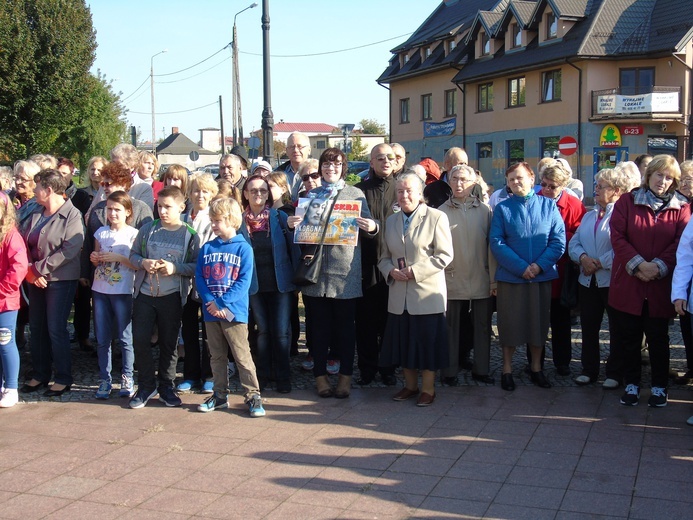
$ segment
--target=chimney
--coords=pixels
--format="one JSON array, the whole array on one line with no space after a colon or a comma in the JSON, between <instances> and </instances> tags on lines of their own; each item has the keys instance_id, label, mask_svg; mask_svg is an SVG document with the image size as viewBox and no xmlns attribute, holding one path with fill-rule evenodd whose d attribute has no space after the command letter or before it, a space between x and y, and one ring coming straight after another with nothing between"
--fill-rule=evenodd
<instances>
[{"instance_id":1,"label":"chimney","mask_svg":"<svg viewBox=\"0 0 693 520\"><path fill-rule=\"evenodd\" d=\"M177 127L172 127L172 134L178 134L179 132L179 128Z\"/></svg>"}]
</instances>

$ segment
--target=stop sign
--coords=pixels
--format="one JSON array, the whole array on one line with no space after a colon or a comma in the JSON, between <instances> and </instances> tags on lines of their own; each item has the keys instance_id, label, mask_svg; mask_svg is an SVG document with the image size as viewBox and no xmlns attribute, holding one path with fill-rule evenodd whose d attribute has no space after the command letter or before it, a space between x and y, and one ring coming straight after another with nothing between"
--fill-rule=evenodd
<instances>
[{"instance_id":1,"label":"stop sign","mask_svg":"<svg viewBox=\"0 0 693 520\"><path fill-rule=\"evenodd\" d=\"M568 156L574 154L577 150L577 143L576 139L570 136L565 136L560 139L558 143L558 148L561 154Z\"/></svg>"}]
</instances>

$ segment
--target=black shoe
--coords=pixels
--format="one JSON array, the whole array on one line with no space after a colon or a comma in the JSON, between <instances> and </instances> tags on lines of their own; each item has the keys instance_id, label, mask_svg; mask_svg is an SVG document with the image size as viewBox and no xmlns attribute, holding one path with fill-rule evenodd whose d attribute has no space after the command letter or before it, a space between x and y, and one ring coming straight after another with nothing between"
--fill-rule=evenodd
<instances>
[{"instance_id":1,"label":"black shoe","mask_svg":"<svg viewBox=\"0 0 693 520\"><path fill-rule=\"evenodd\" d=\"M63 389L59 390L54 390L50 388L45 391L43 395L47 397L57 397L62 396L65 392L69 392L71 388L71 385L66 385Z\"/></svg>"},{"instance_id":2,"label":"black shoe","mask_svg":"<svg viewBox=\"0 0 693 520\"><path fill-rule=\"evenodd\" d=\"M276 385L276 389L278 393L286 394L290 393L292 389L290 380L279 380Z\"/></svg>"},{"instance_id":3,"label":"black shoe","mask_svg":"<svg viewBox=\"0 0 693 520\"><path fill-rule=\"evenodd\" d=\"M473 373L472 374L472 378L474 381L481 382L487 384L494 385L496 380L492 377L488 375L481 375Z\"/></svg>"},{"instance_id":4,"label":"black shoe","mask_svg":"<svg viewBox=\"0 0 693 520\"><path fill-rule=\"evenodd\" d=\"M387 386L395 386L397 383L397 377L393 374L381 374L383 384Z\"/></svg>"},{"instance_id":5,"label":"black shoe","mask_svg":"<svg viewBox=\"0 0 693 520\"><path fill-rule=\"evenodd\" d=\"M570 376L571 374L570 368L567 366L557 366L556 369L556 373L561 376Z\"/></svg>"},{"instance_id":6,"label":"black shoe","mask_svg":"<svg viewBox=\"0 0 693 520\"><path fill-rule=\"evenodd\" d=\"M453 387L459 386L459 382L457 376L454 376L450 377L443 377L441 382L445 385Z\"/></svg>"},{"instance_id":7,"label":"black shoe","mask_svg":"<svg viewBox=\"0 0 693 520\"><path fill-rule=\"evenodd\" d=\"M356 384L361 386L365 386L370 384L374 381L374 376L369 374L361 374L361 376L356 380Z\"/></svg>"},{"instance_id":8,"label":"black shoe","mask_svg":"<svg viewBox=\"0 0 693 520\"><path fill-rule=\"evenodd\" d=\"M25 393L31 393L39 391L41 388L47 386L47 383L40 382L36 385L32 386L28 384L24 384L20 389L20 392Z\"/></svg>"},{"instance_id":9,"label":"black shoe","mask_svg":"<svg viewBox=\"0 0 693 520\"><path fill-rule=\"evenodd\" d=\"M684 374L680 376L677 376L673 378L674 383L680 385L690 385L693 381L693 371L688 370L685 374Z\"/></svg>"},{"instance_id":10,"label":"black shoe","mask_svg":"<svg viewBox=\"0 0 693 520\"><path fill-rule=\"evenodd\" d=\"M507 374L502 374L501 379L501 386L503 390L510 391L514 391L515 389L515 385L512 373L505 373Z\"/></svg>"},{"instance_id":11,"label":"black shoe","mask_svg":"<svg viewBox=\"0 0 693 520\"><path fill-rule=\"evenodd\" d=\"M532 382L536 385L542 388L551 388L552 386L550 382L546 378L542 370L538 372L531 372L530 377Z\"/></svg>"}]
</instances>

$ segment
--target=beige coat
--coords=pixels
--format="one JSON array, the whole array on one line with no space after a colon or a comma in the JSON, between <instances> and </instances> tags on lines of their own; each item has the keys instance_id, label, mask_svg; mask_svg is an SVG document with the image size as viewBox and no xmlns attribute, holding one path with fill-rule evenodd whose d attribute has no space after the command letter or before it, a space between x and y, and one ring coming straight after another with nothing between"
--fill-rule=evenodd
<instances>
[{"instance_id":1,"label":"beige coat","mask_svg":"<svg viewBox=\"0 0 693 520\"><path fill-rule=\"evenodd\" d=\"M414 214L406 234L403 235L404 220L401 211L387 218L378 267L389 285L388 312L401 315L406 308L408 313L414 315L433 314L445 312L447 299L444 269L453 260L453 249L449 223L446 215L440 211L421 204ZM406 265L412 268L414 279L405 282L393 280L389 275L390 271L398 265L398 258L404 258Z\"/></svg>"},{"instance_id":2,"label":"beige coat","mask_svg":"<svg viewBox=\"0 0 693 520\"><path fill-rule=\"evenodd\" d=\"M463 202L456 199L450 199L438 208L447 215L450 223L454 254L454 260L446 267L445 272L448 295L448 299L455 300L471 300L489 298L491 289L495 287L494 277L496 266L495 258L490 254L489 243L489 233L492 216L491 208L477 198L470 196Z\"/></svg>"}]
</instances>

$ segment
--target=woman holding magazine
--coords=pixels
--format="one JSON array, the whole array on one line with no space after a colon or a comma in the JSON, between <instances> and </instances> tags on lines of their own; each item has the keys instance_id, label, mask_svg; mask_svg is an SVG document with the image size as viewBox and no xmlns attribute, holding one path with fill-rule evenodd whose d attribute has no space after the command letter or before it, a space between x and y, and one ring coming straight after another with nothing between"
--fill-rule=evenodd
<instances>
[{"instance_id":1,"label":"woman holding magazine","mask_svg":"<svg viewBox=\"0 0 693 520\"><path fill-rule=\"evenodd\" d=\"M355 245L327 244L323 247L320 274L317 283L302 288L304 302L306 310L306 329L311 341L317 390L320 397L348 398L350 393L355 347L355 332L354 323L357 298L362 295L361 282L361 257L360 242ZM312 201L326 201L325 209L321 214L317 228L327 225L328 214L335 201L360 201L360 216L353 219L359 231L358 240L375 236L379 229L378 225L371 217L364 194L360 189L347 185L344 180L347 172L347 159L344 153L336 148L327 148L319 158L319 171L322 177L322 185L305 194ZM339 380L336 389L332 388L327 376L327 354L330 347L340 355ZM289 217L289 228L300 226L305 215Z\"/></svg>"}]
</instances>

